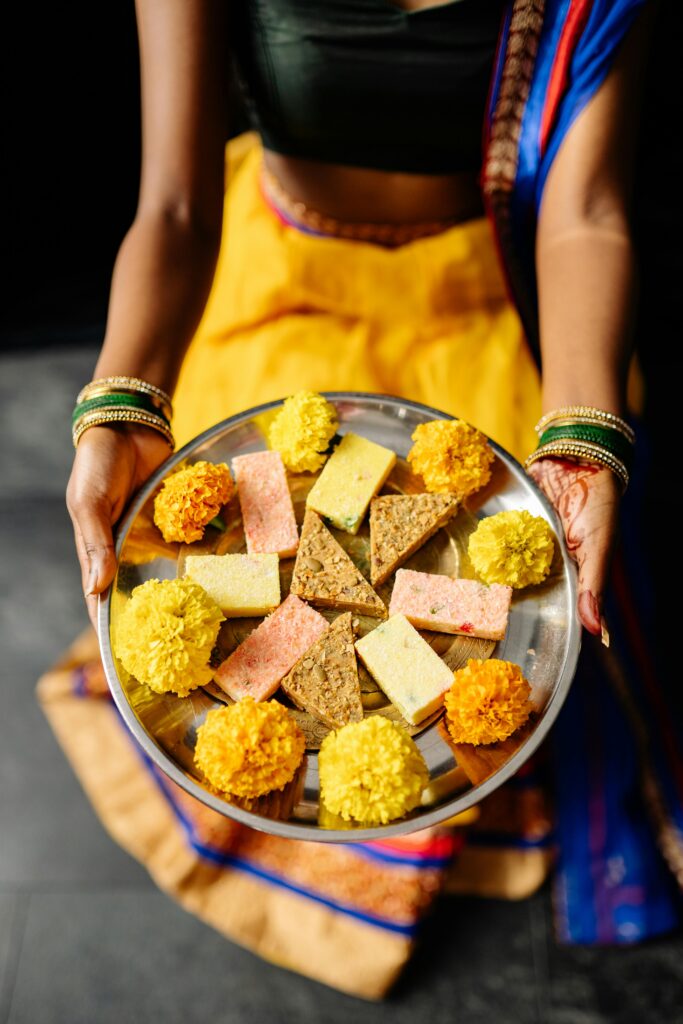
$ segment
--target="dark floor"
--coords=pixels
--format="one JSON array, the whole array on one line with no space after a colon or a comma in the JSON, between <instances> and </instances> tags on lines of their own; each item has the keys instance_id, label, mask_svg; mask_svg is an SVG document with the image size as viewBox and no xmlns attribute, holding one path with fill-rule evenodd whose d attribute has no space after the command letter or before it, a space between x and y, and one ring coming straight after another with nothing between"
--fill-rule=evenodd
<instances>
[{"instance_id":1,"label":"dark floor","mask_svg":"<svg viewBox=\"0 0 683 1024\"><path fill-rule=\"evenodd\" d=\"M3 440L0 500L0 559L3 689L6 699L0 758L0 1024L134 1024L209 1021L230 1024L327 1021L451 1024L632 1024L683 1022L683 939L666 939L632 950L561 949L553 943L548 892L521 903L444 899L430 924L421 947L393 996L383 1006L363 1003L266 964L233 945L175 906L104 833L56 744L33 696L34 681L86 622L63 495L71 458L68 418L77 388L90 377L95 352L81 347L0 355L0 434Z\"/></svg>"}]
</instances>

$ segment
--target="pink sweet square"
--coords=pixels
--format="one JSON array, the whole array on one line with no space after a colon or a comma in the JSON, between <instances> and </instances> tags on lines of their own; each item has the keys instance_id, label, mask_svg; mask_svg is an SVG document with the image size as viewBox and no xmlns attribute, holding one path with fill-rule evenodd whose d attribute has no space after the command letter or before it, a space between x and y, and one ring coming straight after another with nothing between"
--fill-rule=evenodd
<instances>
[{"instance_id":1,"label":"pink sweet square","mask_svg":"<svg viewBox=\"0 0 683 1024\"><path fill-rule=\"evenodd\" d=\"M289 595L284 602L253 631L247 638L220 666L214 678L224 691L235 700L251 695L257 701L266 699L273 694L284 677L309 648L329 627L325 618L294 595Z\"/></svg>"},{"instance_id":2,"label":"pink sweet square","mask_svg":"<svg viewBox=\"0 0 683 1024\"><path fill-rule=\"evenodd\" d=\"M476 581L467 579L454 579L448 576L401 569L397 571L389 609L389 615L402 614L417 628L466 635L495 640L502 639L506 630L512 594L511 587L495 584L486 586Z\"/></svg>"},{"instance_id":3,"label":"pink sweet square","mask_svg":"<svg viewBox=\"0 0 683 1024\"><path fill-rule=\"evenodd\" d=\"M248 554L275 553L283 557L294 556L298 546L298 534L293 505L281 456L276 451L266 451L234 457L233 465L247 545Z\"/></svg>"}]
</instances>

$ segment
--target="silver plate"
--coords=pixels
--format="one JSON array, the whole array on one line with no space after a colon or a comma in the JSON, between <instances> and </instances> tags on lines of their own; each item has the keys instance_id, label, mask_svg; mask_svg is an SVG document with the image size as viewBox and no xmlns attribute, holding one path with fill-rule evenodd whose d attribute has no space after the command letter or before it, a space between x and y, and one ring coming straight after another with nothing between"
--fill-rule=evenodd
<instances>
[{"instance_id":1,"label":"silver plate","mask_svg":"<svg viewBox=\"0 0 683 1024\"><path fill-rule=\"evenodd\" d=\"M156 694L130 676L120 666L110 644L112 626L134 587L151 578L175 578L184 553L180 545L165 545L151 518L153 497L165 476L183 460L229 462L236 455L265 449L263 425L281 402L273 402L231 417L199 436L165 462L138 493L117 532L118 573L113 585L98 604L100 648L109 685L122 718L146 754L171 779L208 806L251 827L285 837L336 842L371 840L406 834L443 822L478 803L519 769L547 735L568 693L580 649L580 627L576 612L576 569L565 548L561 526L552 507L515 459L491 441L496 457L491 482L406 565L465 576L473 576L466 554L467 538L479 519L503 510L524 508L548 520L558 540L552 572L542 585L514 593L507 634L500 643L422 633L454 669L471 657L497 657L518 663L531 684L535 710L528 724L505 742L482 747L451 743L440 716L412 732L431 773L422 806L400 820L377 828L352 825L332 816L320 805L316 750L325 730L297 711L307 736L308 752L296 779L284 790L249 803L232 801L210 789L194 766L196 731L209 709L226 700L210 688L196 690L187 698ZM432 408L392 397L350 392L330 392L325 394L337 407L341 433L352 431L394 450L402 460L407 455L415 427L434 418L452 418ZM223 535L212 529L192 550L221 551L244 549L237 517ZM401 720L366 676L364 699L367 714L378 713ZM225 624L228 648L240 640L239 629L253 628L254 620ZM388 489L410 490L409 476L401 460ZM341 534L362 568L364 535L356 541ZM292 484L302 512L305 486L301 477ZM372 620L363 620L361 630L371 628Z\"/></svg>"}]
</instances>

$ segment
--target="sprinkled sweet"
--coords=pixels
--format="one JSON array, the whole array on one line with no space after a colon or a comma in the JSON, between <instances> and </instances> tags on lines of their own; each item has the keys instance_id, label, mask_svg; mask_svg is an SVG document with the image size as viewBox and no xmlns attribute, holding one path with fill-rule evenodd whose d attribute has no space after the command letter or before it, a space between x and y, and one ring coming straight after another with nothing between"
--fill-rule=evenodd
<instances>
[{"instance_id":1,"label":"sprinkled sweet","mask_svg":"<svg viewBox=\"0 0 683 1024\"><path fill-rule=\"evenodd\" d=\"M326 460L329 444L337 429L337 417L335 407L317 392L302 390L285 400L281 409L271 424L268 439L271 448L279 452L287 469L293 472L315 472L321 468Z\"/></svg>"},{"instance_id":2,"label":"sprinkled sweet","mask_svg":"<svg viewBox=\"0 0 683 1024\"><path fill-rule=\"evenodd\" d=\"M452 672L433 649L420 635L403 614L396 614L356 642L356 651L372 676L407 721L412 724L418 724L442 706L444 693L452 683Z\"/></svg>"},{"instance_id":3,"label":"sprinkled sweet","mask_svg":"<svg viewBox=\"0 0 683 1024\"><path fill-rule=\"evenodd\" d=\"M281 456L277 451L265 451L234 457L233 466L242 515L248 554L274 553L284 558L296 554L298 543L298 533L293 505Z\"/></svg>"},{"instance_id":4,"label":"sprinkled sweet","mask_svg":"<svg viewBox=\"0 0 683 1024\"><path fill-rule=\"evenodd\" d=\"M224 616L218 606L198 584L186 578L171 580L150 580L135 588L118 619L113 639L115 652L126 670L157 693L173 692L182 697L197 687L209 683L213 674L209 661Z\"/></svg>"},{"instance_id":5,"label":"sprinkled sweet","mask_svg":"<svg viewBox=\"0 0 683 1024\"><path fill-rule=\"evenodd\" d=\"M283 603L254 630L229 656L221 665L215 675L215 680L235 701L249 695L257 700L265 700L274 693L283 678L310 647L329 627L325 618L294 595L290 594Z\"/></svg>"},{"instance_id":6,"label":"sprinkled sweet","mask_svg":"<svg viewBox=\"0 0 683 1024\"><path fill-rule=\"evenodd\" d=\"M340 529L356 535L372 498L381 488L396 462L395 452L358 435L350 433L345 435L331 456L307 497L307 507L312 509Z\"/></svg>"},{"instance_id":7,"label":"sprinkled sweet","mask_svg":"<svg viewBox=\"0 0 683 1024\"><path fill-rule=\"evenodd\" d=\"M274 790L280 790L292 780L303 758L305 750L304 735L285 707L275 701L256 702L249 697L235 704L210 710L204 722L197 731L195 762L211 784L220 791L243 798L256 798Z\"/></svg>"},{"instance_id":8,"label":"sprinkled sweet","mask_svg":"<svg viewBox=\"0 0 683 1024\"><path fill-rule=\"evenodd\" d=\"M487 660L469 659L467 665L455 672L453 684L445 696L446 722L449 733L455 742L477 745L489 744L506 739L526 722L533 707L530 697L531 689L519 666L513 663L496 659Z\"/></svg>"},{"instance_id":9,"label":"sprinkled sweet","mask_svg":"<svg viewBox=\"0 0 683 1024\"><path fill-rule=\"evenodd\" d=\"M427 423L418 425L411 437L414 443L407 457L413 470L423 477L428 491L439 493L453 492L461 498L465 498L484 486L490 479L494 454L483 434L462 420L434 420Z\"/></svg>"},{"instance_id":10,"label":"sprinkled sweet","mask_svg":"<svg viewBox=\"0 0 683 1024\"><path fill-rule=\"evenodd\" d=\"M199 461L174 473L165 480L154 501L154 521L166 542L192 543L202 538L207 525L230 499L235 488L227 465Z\"/></svg>"},{"instance_id":11,"label":"sprinkled sweet","mask_svg":"<svg viewBox=\"0 0 683 1024\"><path fill-rule=\"evenodd\" d=\"M470 579L454 579L444 575L399 569L396 574L389 611L390 615L403 614L413 626L419 629L433 630L451 634L462 634L486 639L503 640L507 625L512 593L511 587L494 584L489 587Z\"/></svg>"},{"instance_id":12,"label":"sprinkled sweet","mask_svg":"<svg viewBox=\"0 0 683 1024\"><path fill-rule=\"evenodd\" d=\"M327 736L321 745L318 761L322 802L328 810L346 820L353 820L369 824L383 824L401 817L419 805L422 793L429 779L427 767L415 743L404 730L387 719L376 714L357 723L352 723Z\"/></svg>"},{"instance_id":13,"label":"sprinkled sweet","mask_svg":"<svg viewBox=\"0 0 683 1024\"><path fill-rule=\"evenodd\" d=\"M499 583L519 589L542 582L549 573L555 549L553 532L545 519L539 516L534 516L526 510L508 510L483 519L469 539L468 553L476 573L486 584Z\"/></svg>"}]
</instances>

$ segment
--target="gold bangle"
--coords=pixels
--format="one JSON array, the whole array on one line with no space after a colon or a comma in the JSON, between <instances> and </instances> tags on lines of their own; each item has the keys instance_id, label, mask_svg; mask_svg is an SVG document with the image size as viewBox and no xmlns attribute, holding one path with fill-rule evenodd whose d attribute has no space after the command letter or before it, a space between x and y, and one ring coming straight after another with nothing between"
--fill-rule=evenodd
<instances>
[{"instance_id":1,"label":"gold bangle","mask_svg":"<svg viewBox=\"0 0 683 1024\"><path fill-rule=\"evenodd\" d=\"M151 398L155 399L165 407L169 420L172 416L172 401L170 396L157 386L139 378L121 375L117 375L95 379L84 386L79 393L76 400L77 405L89 398L107 394L117 390L122 390L129 393L144 394Z\"/></svg>"},{"instance_id":2,"label":"gold bangle","mask_svg":"<svg viewBox=\"0 0 683 1024\"><path fill-rule=\"evenodd\" d=\"M75 449L83 433L91 427L119 423L147 426L155 430L163 436L171 448L174 449L175 443L172 432L164 420L160 417L142 410L136 410L118 407L114 407L95 410L80 417L73 426L72 438Z\"/></svg>"},{"instance_id":3,"label":"gold bangle","mask_svg":"<svg viewBox=\"0 0 683 1024\"><path fill-rule=\"evenodd\" d=\"M559 439L554 441L549 441L539 447L527 458L526 463L530 464L543 456L558 449L584 453L586 458L593 458L602 462L617 465L627 474L626 466L618 456L602 446L592 441L575 439Z\"/></svg>"},{"instance_id":4,"label":"gold bangle","mask_svg":"<svg viewBox=\"0 0 683 1024\"><path fill-rule=\"evenodd\" d=\"M541 435L550 423L555 423L559 421L576 422L591 422L596 425L611 426L618 430L633 443L635 443L635 434L631 426L621 417L608 411L593 407L581 406L570 406L552 410L542 416L535 427L537 434Z\"/></svg>"},{"instance_id":5,"label":"gold bangle","mask_svg":"<svg viewBox=\"0 0 683 1024\"><path fill-rule=\"evenodd\" d=\"M546 457L561 457L573 459L581 459L610 469L620 480L625 491L629 481L629 474L623 462L605 449L590 442L568 441L547 442L528 456L524 464L527 469L535 462Z\"/></svg>"}]
</instances>

